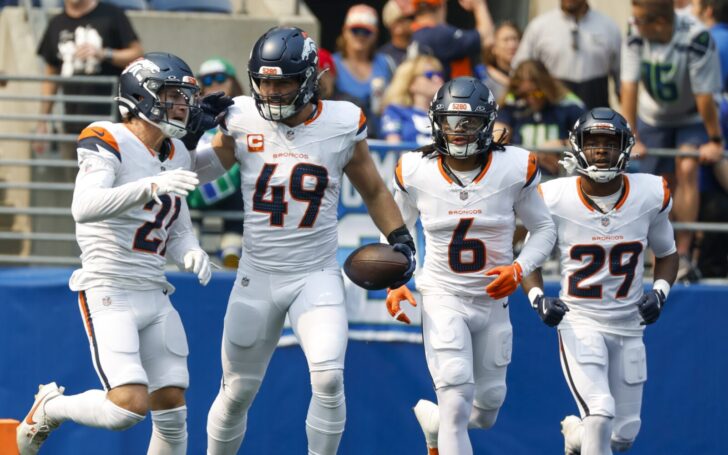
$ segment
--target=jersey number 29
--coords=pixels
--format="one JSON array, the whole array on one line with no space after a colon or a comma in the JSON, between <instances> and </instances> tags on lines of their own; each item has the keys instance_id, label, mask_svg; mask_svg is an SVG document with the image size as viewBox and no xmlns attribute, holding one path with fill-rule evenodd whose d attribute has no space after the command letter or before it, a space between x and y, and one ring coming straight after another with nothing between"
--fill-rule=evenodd
<instances>
[{"instance_id":1,"label":"jersey number 29","mask_svg":"<svg viewBox=\"0 0 728 455\"><path fill-rule=\"evenodd\" d=\"M583 287L580 283L598 272L605 266L606 252L601 245L574 245L570 251L570 259L581 261L585 258L591 259L584 267L571 274L568 278L568 294L574 297L581 298L598 299L602 298L602 284L594 284ZM630 242L614 245L609 254L608 268L611 275L624 276L623 280L616 293L616 298L625 298L628 293L635 276L635 272L643 246L640 242ZM624 255L629 255L627 261L623 262Z\"/></svg>"}]
</instances>

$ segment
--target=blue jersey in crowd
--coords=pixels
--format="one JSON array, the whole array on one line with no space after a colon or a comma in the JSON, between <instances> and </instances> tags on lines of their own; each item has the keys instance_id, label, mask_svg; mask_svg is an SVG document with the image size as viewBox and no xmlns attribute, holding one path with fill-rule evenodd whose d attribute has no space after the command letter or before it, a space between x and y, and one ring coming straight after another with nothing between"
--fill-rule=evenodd
<instances>
[{"instance_id":1,"label":"blue jersey in crowd","mask_svg":"<svg viewBox=\"0 0 728 455\"><path fill-rule=\"evenodd\" d=\"M381 136L385 139L387 135L394 134L399 135L402 142L414 142L421 146L432 142L430 121L427 112L418 108L399 105L390 105L385 108L382 116L381 129Z\"/></svg>"}]
</instances>

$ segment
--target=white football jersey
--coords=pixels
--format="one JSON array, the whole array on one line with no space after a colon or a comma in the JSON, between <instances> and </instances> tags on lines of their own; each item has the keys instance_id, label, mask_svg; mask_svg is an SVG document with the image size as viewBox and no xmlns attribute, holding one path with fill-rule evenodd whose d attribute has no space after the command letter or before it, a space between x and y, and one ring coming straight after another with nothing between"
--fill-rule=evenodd
<instances>
[{"instance_id":1,"label":"white football jersey","mask_svg":"<svg viewBox=\"0 0 728 455\"><path fill-rule=\"evenodd\" d=\"M443 164L443 156L435 153L426 156L418 152L405 153L400 159L395 174L395 198L408 225L412 225L419 214L425 237L426 253L423 269L416 276L417 289L424 294L434 294L441 292L457 295L485 296L485 286L494 279L483 274L492 267L511 264L513 260L513 238L516 218L515 207L525 191L535 191L540 177L535 156L520 148L507 146L504 151L490 152L483 170L468 184L462 187L455 182L452 175ZM548 221L546 209L542 208L544 215Z\"/></svg>"},{"instance_id":2,"label":"white football jersey","mask_svg":"<svg viewBox=\"0 0 728 455\"><path fill-rule=\"evenodd\" d=\"M226 131L235 138L237 159L240 164L242 188L245 208L244 260L259 270L278 273L301 272L328 267L339 267L336 260L337 242L337 207L344 168L352 157L356 143L367 138L366 119L360 108L346 101L320 101L312 118L297 126L290 127L281 122L265 120L259 113L252 97L243 96L235 98L226 118Z\"/></svg>"},{"instance_id":3,"label":"white football jersey","mask_svg":"<svg viewBox=\"0 0 728 455\"><path fill-rule=\"evenodd\" d=\"M560 297L570 309L562 324L585 325L626 336L639 335L643 329L637 306L643 294L643 275L645 251L649 244L658 258L675 252L674 238L656 239L650 235L658 223L667 221L671 203L670 192L665 181L660 177L647 174L625 174L622 193L613 209L605 214L592 205L581 189L580 177L559 178L542 184L539 188L556 224L562 276Z\"/></svg>"},{"instance_id":4,"label":"white football jersey","mask_svg":"<svg viewBox=\"0 0 728 455\"><path fill-rule=\"evenodd\" d=\"M75 271L70 280L71 290L78 291L97 286L123 287L142 290L159 288L174 289L166 280L164 272L169 234L177 228L189 228L189 214L185 199L172 194L159 195L161 206L151 199L118 215L101 221L76 224L76 237L81 250L82 268ZM96 187L86 188L88 182L97 180L102 174L106 186L124 191L121 187L125 185L132 191L141 194L134 182L156 175L166 170L191 168L190 154L181 141L171 138L167 158L163 161L122 123L95 122L83 130L79 137L77 147L79 167L75 191L101 191ZM111 200L106 205L116 202Z\"/></svg>"}]
</instances>

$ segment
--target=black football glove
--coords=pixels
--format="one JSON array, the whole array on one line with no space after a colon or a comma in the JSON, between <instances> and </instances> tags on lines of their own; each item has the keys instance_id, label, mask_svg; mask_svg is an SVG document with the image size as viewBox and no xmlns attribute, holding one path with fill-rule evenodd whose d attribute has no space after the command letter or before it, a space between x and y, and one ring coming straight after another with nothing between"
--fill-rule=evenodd
<instances>
[{"instance_id":1,"label":"black football glove","mask_svg":"<svg viewBox=\"0 0 728 455\"><path fill-rule=\"evenodd\" d=\"M407 228L403 225L390 233L387 237L389 244L393 246L393 249L405 255L409 262L408 268L399 280L387 287L394 289L406 284L411 278L416 268L416 253L414 241Z\"/></svg>"},{"instance_id":2,"label":"black football glove","mask_svg":"<svg viewBox=\"0 0 728 455\"><path fill-rule=\"evenodd\" d=\"M564 302L557 298L551 297L546 297L543 295L539 295L531 305L545 324L550 327L555 327L560 323L565 314L569 309Z\"/></svg>"},{"instance_id":3,"label":"black football glove","mask_svg":"<svg viewBox=\"0 0 728 455\"><path fill-rule=\"evenodd\" d=\"M182 140L186 147L190 150L195 149L200 138L206 131L216 127L222 123L229 107L234 103L231 97L227 96L221 91L217 91L202 97L200 101L199 107L195 108L190 111L190 117L187 127L189 131Z\"/></svg>"},{"instance_id":4,"label":"black football glove","mask_svg":"<svg viewBox=\"0 0 728 455\"><path fill-rule=\"evenodd\" d=\"M643 320L640 325L646 325L654 323L659 317L665 302L666 298L662 291L653 289L652 291L643 295L641 301L637 304L639 312Z\"/></svg>"}]
</instances>

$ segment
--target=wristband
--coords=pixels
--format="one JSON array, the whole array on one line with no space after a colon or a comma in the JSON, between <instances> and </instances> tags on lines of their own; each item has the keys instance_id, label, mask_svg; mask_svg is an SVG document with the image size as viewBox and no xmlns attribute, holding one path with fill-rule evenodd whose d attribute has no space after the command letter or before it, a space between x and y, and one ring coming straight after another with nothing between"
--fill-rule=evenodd
<instances>
[{"instance_id":1,"label":"wristband","mask_svg":"<svg viewBox=\"0 0 728 455\"><path fill-rule=\"evenodd\" d=\"M536 299L544 294L542 289L537 287L533 287L528 293L528 298L531 304L531 306L535 308L535 303Z\"/></svg>"},{"instance_id":2,"label":"wristband","mask_svg":"<svg viewBox=\"0 0 728 455\"><path fill-rule=\"evenodd\" d=\"M104 48L103 51L103 59L106 61L111 62L113 59L113 49L111 48Z\"/></svg>"},{"instance_id":3,"label":"wristband","mask_svg":"<svg viewBox=\"0 0 728 455\"><path fill-rule=\"evenodd\" d=\"M657 279L653 284L652 290L656 290L661 291L666 299L668 297L671 287L669 283L665 280L661 279Z\"/></svg>"}]
</instances>

